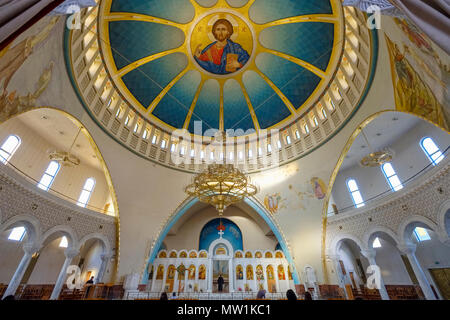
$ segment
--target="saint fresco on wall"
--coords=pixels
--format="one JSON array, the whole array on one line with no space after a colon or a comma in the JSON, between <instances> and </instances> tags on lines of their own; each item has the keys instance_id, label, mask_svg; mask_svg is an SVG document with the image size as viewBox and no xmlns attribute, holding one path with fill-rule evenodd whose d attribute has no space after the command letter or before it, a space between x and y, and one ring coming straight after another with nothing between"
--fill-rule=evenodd
<instances>
[{"instance_id":1,"label":"saint fresco on wall","mask_svg":"<svg viewBox=\"0 0 450 320\"><path fill-rule=\"evenodd\" d=\"M327 189L326 185L323 181L323 180L317 177L313 177L310 181L313 189L314 195L316 199L321 200L325 198Z\"/></svg>"},{"instance_id":2,"label":"saint fresco on wall","mask_svg":"<svg viewBox=\"0 0 450 320\"><path fill-rule=\"evenodd\" d=\"M280 280L284 280L286 279L285 274L284 267L281 265L279 265L278 268L278 279Z\"/></svg>"},{"instance_id":3,"label":"saint fresco on wall","mask_svg":"<svg viewBox=\"0 0 450 320\"><path fill-rule=\"evenodd\" d=\"M256 270L256 280L264 280L264 274L263 269L261 265L257 265Z\"/></svg>"},{"instance_id":4,"label":"saint fresco on wall","mask_svg":"<svg viewBox=\"0 0 450 320\"><path fill-rule=\"evenodd\" d=\"M164 267L163 265L159 265L157 270L156 279L157 280L163 280L164 271Z\"/></svg>"},{"instance_id":5,"label":"saint fresco on wall","mask_svg":"<svg viewBox=\"0 0 450 320\"><path fill-rule=\"evenodd\" d=\"M190 265L189 269L188 270L188 279L191 280L195 280L195 269L196 269L194 265Z\"/></svg>"},{"instance_id":6,"label":"saint fresco on wall","mask_svg":"<svg viewBox=\"0 0 450 320\"><path fill-rule=\"evenodd\" d=\"M385 36L390 57L396 106L396 110L410 112L416 114L427 119L448 130L450 122L450 117L449 94L448 90L450 82L449 63L448 57L443 54L440 56L433 42L419 29L409 21L395 18L394 21L402 33L401 38L395 35L395 33Z\"/></svg>"},{"instance_id":7,"label":"saint fresco on wall","mask_svg":"<svg viewBox=\"0 0 450 320\"><path fill-rule=\"evenodd\" d=\"M243 280L243 269L242 265L238 265L236 268L236 279L239 280Z\"/></svg>"},{"instance_id":8,"label":"saint fresco on wall","mask_svg":"<svg viewBox=\"0 0 450 320\"><path fill-rule=\"evenodd\" d=\"M49 36L59 18L54 17L40 31L33 35L26 38L20 42L10 46L0 52L0 123L17 114L27 111L36 106L36 101L46 89L51 79L54 63L50 62L46 69L42 73L38 81L36 82L34 91L23 94L18 93L17 90L8 91L8 85L13 77L39 45L43 43Z\"/></svg>"}]
</instances>

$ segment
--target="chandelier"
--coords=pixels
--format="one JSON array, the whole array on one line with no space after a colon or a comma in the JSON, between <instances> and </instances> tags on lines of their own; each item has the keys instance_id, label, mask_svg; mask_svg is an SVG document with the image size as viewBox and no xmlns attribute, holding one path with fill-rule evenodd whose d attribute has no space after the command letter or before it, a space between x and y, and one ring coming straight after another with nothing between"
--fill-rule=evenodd
<instances>
[{"instance_id":1,"label":"chandelier","mask_svg":"<svg viewBox=\"0 0 450 320\"><path fill-rule=\"evenodd\" d=\"M196 197L202 202L209 204L215 207L219 214L219 216L222 216L224 211L229 205L237 203L241 201L246 197L254 196L257 192L257 187L251 183L249 178L231 164L210 164L205 171L195 176L193 183L189 185L185 188L185 192L191 196Z\"/></svg>"},{"instance_id":2,"label":"chandelier","mask_svg":"<svg viewBox=\"0 0 450 320\"><path fill-rule=\"evenodd\" d=\"M51 151L49 154L49 157L51 161L56 161L62 165L63 166L68 167L72 167L76 166L80 164L80 160L76 156L71 153L72 148L76 141L81 131L81 127L80 127L76 136L71 146L70 147L68 152L60 150Z\"/></svg>"},{"instance_id":3,"label":"chandelier","mask_svg":"<svg viewBox=\"0 0 450 320\"><path fill-rule=\"evenodd\" d=\"M377 167L389 162L393 159L393 153L387 148L385 148L379 151L375 152L373 150L362 128L361 131L369 148L371 152L369 154L362 158L360 162L362 166L367 167Z\"/></svg>"}]
</instances>

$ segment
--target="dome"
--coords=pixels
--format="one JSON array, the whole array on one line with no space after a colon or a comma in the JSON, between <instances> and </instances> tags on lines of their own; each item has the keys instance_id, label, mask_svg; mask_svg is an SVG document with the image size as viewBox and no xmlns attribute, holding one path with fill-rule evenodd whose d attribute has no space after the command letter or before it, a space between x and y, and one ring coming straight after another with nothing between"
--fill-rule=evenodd
<instances>
[{"instance_id":1,"label":"dome","mask_svg":"<svg viewBox=\"0 0 450 320\"><path fill-rule=\"evenodd\" d=\"M359 34L352 25L357 22L350 11L344 11L339 0L298 1L190 0L142 0L138 1L108 0L100 3L85 19L81 30L67 30L65 36L68 71L81 102L96 123L118 142L139 156L166 166L189 172L202 172L206 160L218 160L245 166L245 171L254 172L289 162L303 156L321 146L338 132L361 105L370 87L376 62L377 34L363 28ZM219 131L226 131L228 137L239 137L234 140L226 140L227 147L233 145L235 150L223 152L213 146ZM274 159L256 163L256 158L277 148L285 150ZM214 150L204 150L210 144ZM184 159L173 159L174 154ZM208 159L200 158L203 153Z\"/></svg>"},{"instance_id":2,"label":"dome","mask_svg":"<svg viewBox=\"0 0 450 320\"><path fill-rule=\"evenodd\" d=\"M122 96L142 116L170 131L185 128L192 134L213 135L208 129L231 130L242 129L242 134L268 128L278 128L293 121L316 101L324 91L336 69L343 47L337 36L342 30L342 17L340 8L335 0L301 1L231 1L147 0L137 1L113 0L103 2L100 9L99 31L101 51L110 77ZM222 21L228 25L228 40L221 58L214 45L220 43L213 29ZM227 68L228 59L237 59L239 66ZM201 121L201 128L194 129L194 121Z\"/></svg>"}]
</instances>

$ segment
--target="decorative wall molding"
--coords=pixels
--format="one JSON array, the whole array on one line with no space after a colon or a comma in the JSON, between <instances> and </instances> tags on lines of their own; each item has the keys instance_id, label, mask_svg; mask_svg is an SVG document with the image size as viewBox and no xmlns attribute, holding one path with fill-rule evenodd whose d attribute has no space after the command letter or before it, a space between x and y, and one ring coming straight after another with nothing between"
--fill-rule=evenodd
<instances>
[{"instance_id":1,"label":"decorative wall molding","mask_svg":"<svg viewBox=\"0 0 450 320\"><path fill-rule=\"evenodd\" d=\"M116 230L116 218L105 214L101 214L78 206L40 189L30 183L26 179L9 167L0 165L0 232L25 223L29 228L29 241L40 247L48 237L57 232L63 233L70 238L72 247L78 248L88 240L94 238L101 240L104 246L104 254L111 254L115 248Z\"/></svg>"},{"instance_id":2,"label":"decorative wall molding","mask_svg":"<svg viewBox=\"0 0 450 320\"><path fill-rule=\"evenodd\" d=\"M449 236L446 230L445 221L445 214L450 208L450 161L446 161L430 171L425 177L421 177L400 191L378 200L362 208L355 209L345 214L330 216L327 221L326 250L326 255L335 255L340 240L347 239L352 239L364 250L371 248L372 235L376 232L384 232L390 235L398 244L406 243L410 241L405 232L407 227L415 222L425 224L434 231L442 242L448 242Z\"/></svg>"}]
</instances>

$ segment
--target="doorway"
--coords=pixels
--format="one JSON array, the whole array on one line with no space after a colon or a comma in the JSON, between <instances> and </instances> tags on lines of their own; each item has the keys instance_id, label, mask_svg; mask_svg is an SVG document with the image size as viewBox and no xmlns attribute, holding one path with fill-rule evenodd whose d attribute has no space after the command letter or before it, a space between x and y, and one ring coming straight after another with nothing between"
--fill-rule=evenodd
<instances>
[{"instance_id":1,"label":"doorway","mask_svg":"<svg viewBox=\"0 0 450 320\"><path fill-rule=\"evenodd\" d=\"M229 261L227 260L213 260L213 293L215 293L219 292L218 287L218 279L220 275L222 276L224 280L223 289L222 293L229 293Z\"/></svg>"}]
</instances>

